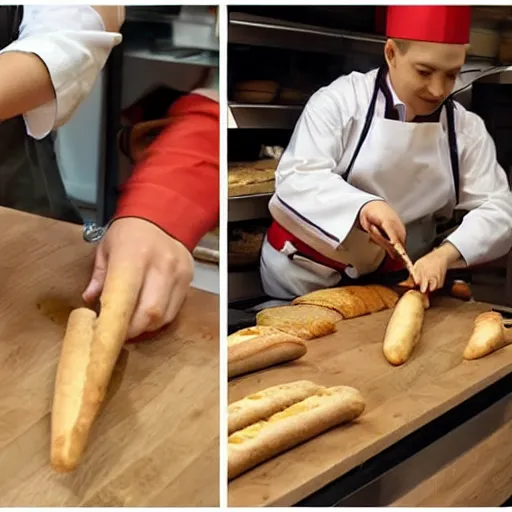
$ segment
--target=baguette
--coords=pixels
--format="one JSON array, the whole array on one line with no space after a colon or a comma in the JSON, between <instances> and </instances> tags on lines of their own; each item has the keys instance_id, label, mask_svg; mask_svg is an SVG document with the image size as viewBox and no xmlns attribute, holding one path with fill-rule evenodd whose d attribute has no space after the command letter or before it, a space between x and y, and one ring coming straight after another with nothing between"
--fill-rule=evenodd
<instances>
[{"instance_id":1,"label":"baguette","mask_svg":"<svg viewBox=\"0 0 512 512\"><path fill-rule=\"evenodd\" d=\"M309 340L325 336L336 331L336 323L343 318L341 314L331 309L312 305L296 305L294 306L283 306L268 308L263 310L258 313L256 318L258 326L270 326L305 340Z\"/></svg>"},{"instance_id":2,"label":"baguette","mask_svg":"<svg viewBox=\"0 0 512 512\"><path fill-rule=\"evenodd\" d=\"M424 312L429 306L428 300L426 296L417 290L408 290L400 299L396 305L386 329L383 345L383 351L384 355L389 362L394 365L400 365L406 362L410 356L414 348L420 339L424 320Z\"/></svg>"},{"instance_id":3,"label":"baguette","mask_svg":"<svg viewBox=\"0 0 512 512\"><path fill-rule=\"evenodd\" d=\"M475 318L473 331L464 351L463 356L465 360L472 360L484 357L504 347L512 342L504 326L503 316L497 312L486 312L479 315Z\"/></svg>"},{"instance_id":4,"label":"baguette","mask_svg":"<svg viewBox=\"0 0 512 512\"><path fill-rule=\"evenodd\" d=\"M359 286L347 286L335 288L318 290L297 298L291 303L294 305L313 305L333 309L342 315L344 319L349 319L377 312L394 306L399 296L393 291L384 287L375 285Z\"/></svg>"},{"instance_id":5,"label":"baguette","mask_svg":"<svg viewBox=\"0 0 512 512\"><path fill-rule=\"evenodd\" d=\"M291 405L304 399L320 391L323 387L309 381L302 380L271 387L253 394L233 403L228 406L228 433L230 434L247 426L269 417Z\"/></svg>"},{"instance_id":6,"label":"baguette","mask_svg":"<svg viewBox=\"0 0 512 512\"><path fill-rule=\"evenodd\" d=\"M261 326L244 329L228 337L228 379L244 374L260 370L272 366L297 359L303 356L307 351L304 341L299 338L270 327Z\"/></svg>"},{"instance_id":7,"label":"baguette","mask_svg":"<svg viewBox=\"0 0 512 512\"><path fill-rule=\"evenodd\" d=\"M51 463L54 469L59 472L71 471L75 468L85 449L93 417L87 410L91 408L91 404L86 400L83 391L85 384L90 351L94 334L94 327L96 320L96 312L85 308L80 308L72 311L69 317L65 334L56 376L55 391L52 411L51 446Z\"/></svg>"},{"instance_id":8,"label":"baguette","mask_svg":"<svg viewBox=\"0 0 512 512\"><path fill-rule=\"evenodd\" d=\"M72 472L79 464L85 450L90 430L104 400L116 362L126 339L129 324L137 302L140 283L140 273L133 267L127 268L115 267L107 275L101 299L101 314L96 318L95 312L82 308L73 311L69 318L57 371L52 411L51 456L51 465L58 472Z\"/></svg>"},{"instance_id":9,"label":"baguette","mask_svg":"<svg viewBox=\"0 0 512 512\"><path fill-rule=\"evenodd\" d=\"M353 420L361 415L365 408L365 402L360 392L354 388L343 386L322 389L316 394L296 403L282 411L273 415L266 420L258 422L232 434L228 438L228 480L233 479L245 472L273 457L336 426Z\"/></svg>"}]
</instances>

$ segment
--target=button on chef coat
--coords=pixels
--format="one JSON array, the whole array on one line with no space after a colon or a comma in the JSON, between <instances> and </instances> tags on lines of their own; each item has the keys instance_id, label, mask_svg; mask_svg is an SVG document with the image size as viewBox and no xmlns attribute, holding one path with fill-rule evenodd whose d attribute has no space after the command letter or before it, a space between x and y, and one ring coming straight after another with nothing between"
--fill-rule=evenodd
<instances>
[{"instance_id":1,"label":"button on chef coat","mask_svg":"<svg viewBox=\"0 0 512 512\"><path fill-rule=\"evenodd\" d=\"M360 210L365 204L374 199L388 199L401 176L399 172L390 169L385 191L380 187L378 194L369 183L364 191L344 181L342 177L359 139L374 87L377 70L365 74L354 72L335 81L314 94L304 109L276 172L276 191L270 206L291 217L311 233L311 226L318 237L335 249L339 248L356 221ZM500 257L508 252L512 246L512 196L505 173L496 160L495 145L480 117L455 102L455 127L460 167L460 201L456 205L455 196L445 205L444 214L450 216L453 209L470 210L459 227L447 238L459 251L469 266ZM375 108L375 117L385 117L385 97L380 91ZM437 190L423 190L423 201L437 202ZM446 171L444 190L454 181L451 171ZM400 118L405 119L405 109L399 109ZM350 211L342 210L350 198ZM441 123L446 123L446 116L441 115ZM372 151L369 147L363 146L362 151ZM403 154L405 166L409 155ZM407 215L414 218L414 210Z\"/></svg>"},{"instance_id":2,"label":"button on chef coat","mask_svg":"<svg viewBox=\"0 0 512 512\"><path fill-rule=\"evenodd\" d=\"M56 95L56 99L24 114L27 133L37 139L41 139L67 121L89 94L112 48L122 41L121 33L106 32L102 18L91 6L83 5L23 5L23 16L18 39L3 49L0 53L16 51L35 54L43 61L49 72ZM122 14L119 9L120 24Z\"/></svg>"}]
</instances>

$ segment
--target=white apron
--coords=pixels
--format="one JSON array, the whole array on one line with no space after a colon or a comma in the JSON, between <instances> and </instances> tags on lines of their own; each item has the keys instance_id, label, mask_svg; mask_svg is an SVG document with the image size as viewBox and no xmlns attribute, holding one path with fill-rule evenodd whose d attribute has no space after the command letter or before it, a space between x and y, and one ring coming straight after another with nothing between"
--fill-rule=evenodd
<instances>
[{"instance_id":1,"label":"white apron","mask_svg":"<svg viewBox=\"0 0 512 512\"><path fill-rule=\"evenodd\" d=\"M388 88L382 89L387 69L383 68L378 72L372 99L354 153L345 152L339 167L345 170L343 177L348 183L366 192L381 197L389 203L401 218L407 229L406 249L414 261L431 250L436 234L436 225L449 219L457 202L459 178L458 160L453 115L453 102L449 98L428 123L405 122L373 116L378 92L383 90L388 107L391 101ZM322 288L336 286L342 278L339 272L302 257L294 257L294 247L289 243L280 253L265 240L262 251L261 274L264 290L270 296L286 299ZM347 272L353 278L376 271L386 254L366 237L358 236L359 243L347 246L342 243L341 251L350 253L348 261L340 260L355 266ZM360 230L347 225L347 231ZM376 250L381 256L376 258Z\"/></svg>"}]
</instances>

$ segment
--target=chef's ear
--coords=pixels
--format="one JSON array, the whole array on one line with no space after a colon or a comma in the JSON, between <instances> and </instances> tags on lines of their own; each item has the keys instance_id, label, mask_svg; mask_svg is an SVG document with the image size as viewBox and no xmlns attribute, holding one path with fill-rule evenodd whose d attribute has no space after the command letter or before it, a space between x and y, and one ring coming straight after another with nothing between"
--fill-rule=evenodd
<instances>
[{"instance_id":1,"label":"chef's ear","mask_svg":"<svg viewBox=\"0 0 512 512\"><path fill-rule=\"evenodd\" d=\"M388 67L395 67L396 63L396 59L397 53L399 49L396 44L392 39L388 39L385 44L384 50L384 54Z\"/></svg>"}]
</instances>

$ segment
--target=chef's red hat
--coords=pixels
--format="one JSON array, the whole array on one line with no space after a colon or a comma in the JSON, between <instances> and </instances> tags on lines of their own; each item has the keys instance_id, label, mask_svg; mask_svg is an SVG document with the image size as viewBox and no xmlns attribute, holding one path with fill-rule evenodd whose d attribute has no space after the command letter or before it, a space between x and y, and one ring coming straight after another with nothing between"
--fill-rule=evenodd
<instances>
[{"instance_id":1,"label":"chef's red hat","mask_svg":"<svg viewBox=\"0 0 512 512\"><path fill-rule=\"evenodd\" d=\"M387 6L387 26L386 35L391 38L454 44L469 44L471 19L471 6L440 6L434 5L432 6Z\"/></svg>"}]
</instances>

